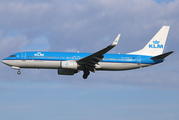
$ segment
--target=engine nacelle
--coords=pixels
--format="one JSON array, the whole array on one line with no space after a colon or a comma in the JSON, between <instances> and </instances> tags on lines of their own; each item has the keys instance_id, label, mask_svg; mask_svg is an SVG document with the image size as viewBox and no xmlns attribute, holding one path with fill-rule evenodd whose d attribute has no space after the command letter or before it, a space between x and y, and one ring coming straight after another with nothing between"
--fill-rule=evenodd
<instances>
[{"instance_id":1,"label":"engine nacelle","mask_svg":"<svg viewBox=\"0 0 179 120\"><path fill-rule=\"evenodd\" d=\"M77 70L78 65L77 62L72 60L73 61L68 60L70 61L61 61L60 64L60 68L63 69L68 69Z\"/></svg>"},{"instance_id":2,"label":"engine nacelle","mask_svg":"<svg viewBox=\"0 0 179 120\"><path fill-rule=\"evenodd\" d=\"M58 75L73 75L78 72L77 70L67 69L58 69Z\"/></svg>"}]
</instances>

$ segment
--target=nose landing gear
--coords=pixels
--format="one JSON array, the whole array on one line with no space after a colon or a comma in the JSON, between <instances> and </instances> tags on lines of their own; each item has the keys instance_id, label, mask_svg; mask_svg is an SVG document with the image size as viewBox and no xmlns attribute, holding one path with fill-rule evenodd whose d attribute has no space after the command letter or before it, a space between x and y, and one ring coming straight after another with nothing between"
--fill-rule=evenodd
<instances>
[{"instance_id":1,"label":"nose landing gear","mask_svg":"<svg viewBox=\"0 0 179 120\"><path fill-rule=\"evenodd\" d=\"M12 69L18 70L17 74L20 75L21 74L20 67L12 66Z\"/></svg>"},{"instance_id":2,"label":"nose landing gear","mask_svg":"<svg viewBox=\"0 0 179 120\"><path fill-rule=\"evenodd\" d=\"M17 73L19 76L21 73L21 71L19 69Z\"/></svg>"}]
</instances>

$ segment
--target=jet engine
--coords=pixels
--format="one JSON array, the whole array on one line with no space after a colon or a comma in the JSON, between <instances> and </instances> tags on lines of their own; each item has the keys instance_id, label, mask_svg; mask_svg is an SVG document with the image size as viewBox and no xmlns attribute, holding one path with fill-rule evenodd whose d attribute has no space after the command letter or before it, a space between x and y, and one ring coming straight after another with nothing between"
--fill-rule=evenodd
<instances>
[{"instance_id":1,"label":"jet engine","mask_svg":"<svg viewBox=\"0 0 179 120\"><path fill-rule=\"evenodd\" d=\"M78 73L78 65L76 61L70 60L68 61L61 61L60 64L60 69L58 69L58 74L61 75L75 75L73 74Z\"/></svg>"}]
</instances>

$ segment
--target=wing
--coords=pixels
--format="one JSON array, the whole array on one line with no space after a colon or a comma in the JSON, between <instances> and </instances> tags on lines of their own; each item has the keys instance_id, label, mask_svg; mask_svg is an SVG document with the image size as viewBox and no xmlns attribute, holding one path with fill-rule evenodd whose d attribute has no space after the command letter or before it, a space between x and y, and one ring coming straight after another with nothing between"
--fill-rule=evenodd
<instances>
[{"instance_id":1,"label":"wing","mask_svg":"<svg viewBox=\"0 0 179 120\"><path fill-rule=\"evenodd\" d=\"M91 71L94 72L95 64L98 64L99 61L103 61L102 60L104 56L102 56L114 47L116 46L120 37L120 33L113 42L112 44L101 50L88 56L81 59L77 61L78 64L82 66L87 66L87 67L92 69L88 69Z\"/></svg>"}]
</instances>

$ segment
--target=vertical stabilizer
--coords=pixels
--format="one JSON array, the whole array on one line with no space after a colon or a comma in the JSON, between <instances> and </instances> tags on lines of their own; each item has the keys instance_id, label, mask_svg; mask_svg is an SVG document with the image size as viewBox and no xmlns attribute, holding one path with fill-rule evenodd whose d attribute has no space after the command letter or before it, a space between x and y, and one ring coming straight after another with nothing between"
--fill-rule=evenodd
<instances>
[{"instance_id":1,"label":"vertical stabilizer","mask_svg":"<svg viewBox=\"0 0 179 120\"><path fill-rule=\"evenodd\" d=\"M163 26L157 33L148 43L144 48L138 51L132 52L133 53L129 53L127 54L132 54L143 55L156 56L162 54L165 46L165 44L168 34L170 26Z\"/></svg>"}]
</instances>

